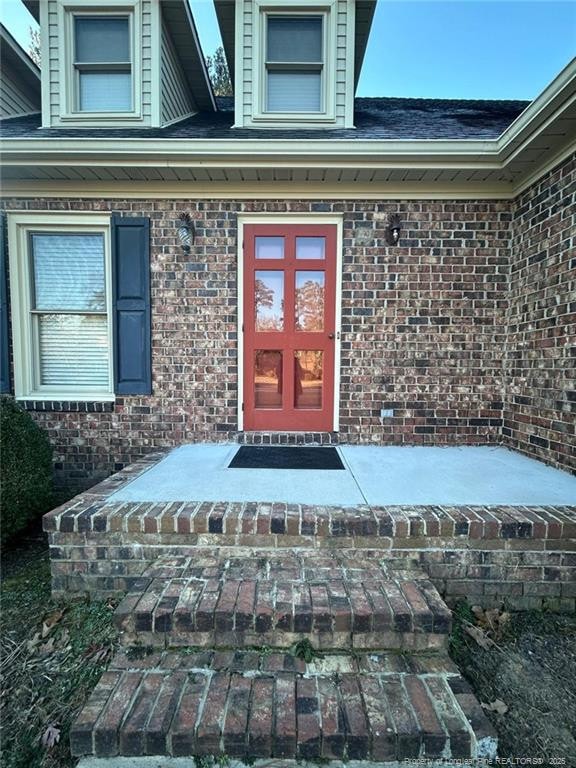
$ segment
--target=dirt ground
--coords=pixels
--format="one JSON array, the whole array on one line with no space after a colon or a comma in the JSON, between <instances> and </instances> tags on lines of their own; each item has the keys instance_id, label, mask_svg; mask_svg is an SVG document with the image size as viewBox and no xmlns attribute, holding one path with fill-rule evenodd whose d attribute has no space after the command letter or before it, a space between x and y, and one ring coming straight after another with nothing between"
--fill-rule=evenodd
<instances>
[{"instance_id":1,"label":"dirt ground","mask_svg":"<svg viewBox=\"0 0 576 768\"><path fill-rule=\"evenodd\" d=\"M468 606L460 605L456 612L456 625L452 640L452 656L474 689L480 702L489 705L499 701L505 705L495 704L502 712L486 711L499 736L499 757L518 760L530 758L540 760L539 765L576 767L576 616L540 612L511 613L503 628L486 633L489 646L491 637L495 645L486 648L465 631L466 621L477 627L479 623Z\"/></svg>"}]
</instances>

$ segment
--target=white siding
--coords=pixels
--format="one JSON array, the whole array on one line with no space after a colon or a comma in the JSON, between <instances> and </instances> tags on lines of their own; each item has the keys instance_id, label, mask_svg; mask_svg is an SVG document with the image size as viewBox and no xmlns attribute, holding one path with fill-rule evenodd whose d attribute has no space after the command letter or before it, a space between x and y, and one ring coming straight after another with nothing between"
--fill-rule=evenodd
<instances>
[{"instance_id":1,"label":"white siding","mask_svg":"<svg viewBox=\"0 0 576 768\"><path fill-rule=\"evenodd\" d=\"M162 22L161 57L161 91L162 95L161 108L161 124L165 125L197 111L188 84L177 57L172 40L164 22Z\"/></svg>"},{"instance_id":2,"label":"white siding","mask_svg":"<svg viewBox=\"0 0 576 768\"><path fill-rule=\"evenodd\" d=\"M349 63L354 61L354 0L337 0L331 12L336 17L331 20L335 38L327 53L331 60L327 69L333 84L335 128L346 126L347 99L353 99L354 89L353 83L354 73ZM237 83L240 87L242 95L240 107L241 115L237 116L237 123L245 125L251 124L253 115L258 111L257 95L254 91L254 68L263 64L254 61L255 52L260 50L259 32L257 15L258 11L252 0L243 0L243 13L238 13L237 24L240 25L242 44L241 56L236 59L241 65L237 74ZM289 0L285 4L290 7ZM353 109L348 105L350 113Z\"/></svg>"},{"instance_id":3,"label":"white siding","mask_svg":"<svg viewBox=\"0 0 576 768\"><path fill-rule=\"evenodd\" d=\"M40 111L39 94L36 100L30 92L30 87L26 85L18 75L10 66L4 66L0 80L0 117L7 117L38 112Z\"/></svg>"}]
</instances>

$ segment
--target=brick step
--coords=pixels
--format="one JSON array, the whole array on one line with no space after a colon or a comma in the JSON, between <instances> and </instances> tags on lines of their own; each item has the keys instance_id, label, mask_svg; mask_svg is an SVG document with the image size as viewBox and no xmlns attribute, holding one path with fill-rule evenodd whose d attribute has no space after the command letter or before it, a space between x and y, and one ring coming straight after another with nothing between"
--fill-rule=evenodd
<instances>
[{"instance_id":1,"label":"brick step","mask_svg":"<svg viewBox=\"0 0 576 768\"><path fill-rule=\"evenodd\" d=\"M264 645L276 648L287 648L305 637L318 649L355 648L410 650L435 650L445 647L451 627L451 613L428 578L421 570L402 561L387 561L382 552L320 551L277 551L208 550L198 549L192 557L159 557L134 584L115 612L115 621L124 645L137 643L157 647L197 646L238 648Z\"/></svg>"},{"instance_id":2,"label":"brick step","mask_svg":"<svg viewBox=\"0 0 576 768\"><path fill-rule=\"evenodd\" d=\"M112 661L71 730L71 745L74 756L222 756L244 759L260 758L395 761L420 758L493 758L496 754L496 738L470 688L447 657L414 657L396 654L370 654L327 656L308 664L285 653L260 653L252 651L198 652L162 651L140 659L122 650Z\"/></svg>"}]
</instances>

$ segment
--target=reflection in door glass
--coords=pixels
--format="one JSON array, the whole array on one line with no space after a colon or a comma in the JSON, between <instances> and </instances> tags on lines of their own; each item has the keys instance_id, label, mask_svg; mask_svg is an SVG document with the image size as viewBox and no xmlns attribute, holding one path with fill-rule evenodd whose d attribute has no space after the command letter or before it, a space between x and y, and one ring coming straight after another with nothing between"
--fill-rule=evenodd
<instances>
[{"instance_id":1,"label":"reflection in door glass","mask_svg":"<svg viewBox=\"0 0 576 768\"><path fill-rule=\"evenodd\" d=\"M282 259L284 256L284 237L272 237L260 236L255 238L255 255L256 259Z\"/></svg>"},{"instance_id":2,"label":"reflection in door glass","mask_svg":"<svg viewBox=\"0 0 576 768\"><path fill-rule=\"evenodd\" d=\"M283 327L284 283L284 273L280 271L255 271L255 332L272 331L281 331Z\"/></svg>"},{"instance_id":3,"label":"reflection in door glass","mask_svg":"<svg viewBox=\"0 0 576 768\"><path fill-rule=\"evenodd\" d=\"M295 281L295 328L299 331L316 332L324 330L325 273L321 271L297 271Z\"/></svg>"},{"instance_id":4,"label":"reflection in door glass","mask_svg":"<svg viewBox=\"0 0 576 768\"><path fill-rule=\"evenodd\" d=\"M300 350L294 352L294 404L296 409L321 409L322 403L323 361L323 351Z\"/></svg>"},{"instance_id":5,"label":"reflection in door glass","mask_svg":"<svg viewBox=\"0 0 576 768\"><path fill-rule=\"evenodd\" d=\"M282 408L282 352L275 350L255 350L254 375L254 385L255 407L265 409L278 408Z\"/></svg>"},{"instance_id":6,"label":"reflection in door glass","mask_svg":"<svg viewBox=\"0 0 576 768\"><path fill-rule=\"evenodd\" d=\"M325 259L325 237L296 237L296 259Z\"/></svg>"}]
</instances>

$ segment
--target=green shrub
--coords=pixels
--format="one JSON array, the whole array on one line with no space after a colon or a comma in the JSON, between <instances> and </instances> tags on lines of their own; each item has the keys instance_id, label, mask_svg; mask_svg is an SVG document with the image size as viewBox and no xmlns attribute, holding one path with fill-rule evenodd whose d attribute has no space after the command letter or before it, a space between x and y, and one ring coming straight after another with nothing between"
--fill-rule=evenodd
<instances>
[{"instance_id":1,"label":"green shrub","mask_svg":"<svg viewBox=\"0 0 576 768\"><path fill-rule=\"evenodd\" d=\"M1 510L0 541L3 544L15 534L23 529L35 517L49 510L52 499L52 450L45 432L36 424L28 413L19 407L12 398L3 396L0 400L0 497Z\"/></svg>"}]
</instances>

